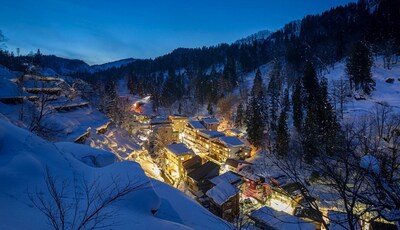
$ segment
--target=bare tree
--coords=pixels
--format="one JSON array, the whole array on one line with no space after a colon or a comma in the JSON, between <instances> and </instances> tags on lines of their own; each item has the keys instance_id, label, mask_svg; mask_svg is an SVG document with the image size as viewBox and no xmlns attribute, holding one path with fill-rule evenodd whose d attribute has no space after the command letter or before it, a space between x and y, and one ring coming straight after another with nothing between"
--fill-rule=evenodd
<instances>
[{"instance_id":1,"label":"bare tree","mask_svg":"<svg viewBox=\"0 0 400 230\"><path fill-rule=\"evenodd\" d=\"M79 181L79 184L75 184L71 187L66 180L59 180L46 169L44 179L46 186L46 191L27 192L34 207L40 211L46 218L53 229L61 230L70 229L92 229L109 228L119 224L113 220L116 216L117 210L110 206L125 197L132 192L144 189L149 188L149 181L134 181L130 179L123 183L119 176L113 177L108 185L103 185L98 178L90 182L83 179Z\"/></svg>"},{"instance_id":2,"label":"bare tree","mask_svg":"<svg viewBox=\"0 0 400 230\"><path fill-rule=\"evenodd\" d=\"M338 103L339 104L339 108L336 110L338 110L341 117L343 120L344 112L344 104L345 104L347 100L346 100L351 93L349 85L349 82L345 80L342 77L338 80L333 82L333 95L334 103L335 107Z\"/></svg>"},{"instance_id":3,"label":"bare tree","mask_svg":"<svg viewBox=\"0 0 400 230\"><path fill-rule=\"evenodd\" d=\"M236 102L237 102L238 98L232 95L228 95L218 100L217 106L219 110L218 111L221 116L228 124L228 125L232 125L233 123L233 114L232 107L233 109Z\"/></svg>"}]
</instances>

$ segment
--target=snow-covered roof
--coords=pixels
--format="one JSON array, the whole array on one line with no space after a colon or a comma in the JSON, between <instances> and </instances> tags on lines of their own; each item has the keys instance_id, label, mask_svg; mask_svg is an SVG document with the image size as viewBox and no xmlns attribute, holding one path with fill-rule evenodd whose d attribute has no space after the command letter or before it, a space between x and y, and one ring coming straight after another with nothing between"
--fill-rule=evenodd
<instances>
[{"instance_id":1,"label":"snow-covered roof","mask_svg":"<svg viewBox=\"0 0 400 230\"><path fill-rule=\"evenodd\" d=\"M206 130L201 130L200 132L199 130L199 135L201 135L208 138L212 138L224 136L224 133L216 131Z\"/></svg>"},{"instance_id":2,"label":"snow-covered roof","mask_svg":"<svg viewBox=\"0 0 400 230\"><path fill-rule=\"evenodd\" d=\"M242 170L238 173L244 177L253 181L257 181L261 180L261 177L250 172L243 170Z\"/></svg>"},{"instance_id":3,"label":"snow-covered roof","mask_svg":"<svg viewBox=\"0 0 400 230\"><path fill-rule=\"evenodd\" d=\"M222 136L224 137L220 137L219 140L227 146L230 147L239 147L244 145L244 144L241 140L234 136Z\"/></svg>"},{"instance_id":4,"label":"snow-covered roof","mask_svg":"<svg viewBox=\"0 0 400 230\"><path fill-rule=\"evenodd\" d=\"M225 164L233 167L236 168L241 164L244 165L253 165L251 164L253 163L242 160L230 158L228 158L225 162Z\"/></svg>"},{"instance_id":5,"label":"snow-covered roof","mask_svg":"<svg viewBox=\"0 0 400 230\"><path fill-rule=\"evenodd\" d=\"M239 181L241 180L242 176L239 175L239 174L229 171L216 177L210 180L212 183L216 185L223 181L227 182L231 184L235 184Z\"/></svg>"},{"instance_id":6,"label":"snow-covered roof","mask_svg":"<svg viewBox=\"0 0 400 230\"><path fill-rule=\"evenodd\" d=\"M202 130L206 128L199 122L201 121L191 120L193 121L188 121L188 123L192 128Z\"/></svg>"},{"instance_id":7,"label":"snow-covered roof","mask_svg":"<svg viewBox=\"0 0 400 230\"><path fill-rule=\"evenodd\" d=\"M220 122L215 118L206 118L201 121L205 124L219 124Z\"/></svg>"},{"instance_id":8,"label":"snow-covered roof","mask_svg":"<svg viewBox=\"0 0 400 230\"><path fill-rule=\"evenodd\" d=\"M239 189L229 183L225 181L222 181L206 192L206 195L213 200L216 204L221 205L223 204L238 193L239 191Z\"/></svg>"},{"instance_id":9,"label":"snow-covered roof","mask_svg":"<svg viewBox=\"0 0 400 230\"><path fill-rule=\"evenodd\" d=\"M219 173L220 166L217 164L211 161L209 161L195 169L191 172L188 175L188 177L192 178L193 180L198 181L205 179L209 179L214 177L218 175Z\"/></svg>"},{"instance_id":10,"label":"snow-covered roof","mask_svg":"<svg viewBox=\"0 0 400 230\"><path fill-rule=\"evenodd\" d=\"M314 225L303 220L299 218L281 211L276 211L271 208L265 206L251 213L250 218L256 221L264 224L278 230L293 230L297 229L306 230L314 230L316 229Z\"/></svg>"},{"instance_id":11,"label":"snow-covered roof","mask_svg":"<svg viewBox=\"0 0 400 230\"><path fill-rule=\"evenodd\" d=\"M189 154L191 154L193 153L191 149L188 148L185 144L181 143L177 143L175 144L171 144L165 147L169 150L169 151L178 156Z\"/></svg>"}]
</instances>

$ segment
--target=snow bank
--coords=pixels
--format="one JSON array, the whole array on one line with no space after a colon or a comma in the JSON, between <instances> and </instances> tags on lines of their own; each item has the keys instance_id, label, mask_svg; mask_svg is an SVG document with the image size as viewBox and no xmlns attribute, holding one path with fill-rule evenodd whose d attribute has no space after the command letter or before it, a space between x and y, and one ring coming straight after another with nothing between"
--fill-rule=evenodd
<instances>
[{"instance_id":1,"label":"snow bank","mask_svg":"<svg viewBox=\"0 0 400 230\"><path fill-rule=\"evenodd\" d=\"M204 229L204 225L210 229L221 229L225 224L206 210L180 192L167 186L161 182L150 180L144 173L140 165L134 162L127 161L111 163L110 153L98 150L93 150L88 147L75 144L65 143L53 144L40 138L29 132L17 127L6 121L0 119L0 141L4 144L0 145L0 185L1 189L0 198L0 229L50 229L46 217L35 208L28 195L38 192L44 196L46 200L50 199L44 180L45 171L50 171L59 186L63 181L67 184L65 198L67 203L72 203L76 194L74 189L82 186L83 180L87 183L96 183L96 187L102 191L107 192L112 183L123 185L129 182L142 186L110 206L109 208L115 212L109 223L118 223L110 228L115 229ZM96 156L104 167L98 168L87 165L78 160L81 156ZM166 214L162 217L153 214L157 210ZM165 215L173 215L178 218L167 218ZM85 203L85 198L81 196L81 205ZM206 218L213 218L213 223Z\"/></svg>"},{"instance_id":2,"label":"snow bank","mask_svg":"<svg viewBox=\"0 0 400 230\"><path fill-rule=\"evenodd\" d=\"M84 145L67 142L59 142L61 143L56 143L56 145L60 151L71 154L72 155L77 159L92 167L104 167L108 165L110 165L114 163L118 160L116 156L110 152L102 150L92 148L88 146Z\"/></svg>"}]
</instances>

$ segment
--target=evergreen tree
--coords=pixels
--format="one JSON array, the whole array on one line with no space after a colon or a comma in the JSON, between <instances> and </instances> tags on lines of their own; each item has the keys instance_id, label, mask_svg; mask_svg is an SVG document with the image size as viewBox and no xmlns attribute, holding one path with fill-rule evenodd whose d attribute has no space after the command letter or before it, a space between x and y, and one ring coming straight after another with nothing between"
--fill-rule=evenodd
<instances>
[{"instance_id":1,"label":"evergreen tree","mask_svg":"<svg viewBox=\"0 0 400 230\"><path fill-rule=\"evenodd\" d=\"M304 153L303 157L306 163L312 163L317 155L319 154L319 149L320 145L319 140L320 140L318 123L315 115L315 111L311 110L308 110L307 113L304 125L304 129L302 133L303 139L302 138L303 153Z\"/></svg>"},{"instance_id":2,"label":"evergreen tree","mask_svg":"<svg viewBox=\"0 0 400 230\"><path fill-rule=\"evenodd\" d=\"M318 103L317 98L318 100L319 89L319 85L317 75L315 70L314 67L311 62L307 62L306 66L305 67L303 78L303 86L305 90L306 98L306 106L309 110Z\"/></svg>"},{"instance_id":3,"label":"evergreen tree","mask_svg":"<svg viewBox=\"0 0 400 230\"><path fill-rule=\"evenodd\" d=\"M210 115L213 115L214 114L213 105L212 107L212 103L210 100L207 106L207 110Z\"/></svg>"},{"instance_id":4,"label":"evergreen tree","mask_svg":"<svg viewBox=\"0 0 400 230\"><path fill-rule=\"evenodd\" d=\"M262 81L261 74L259 70L257 70L252 89L250 99L246 108L246 129L248 136L248 141L256 147L260 147L262 144L262 140L265 126L267 122L268 117L266 104L265 99L263 82Z\"/></svg>"},{"instance_id":5,"label":"evergreen tree","mask_svg":"<svg viewBox=\"0 0 400 230\"><path fill-rule=\"evenodd\" d=\"M281 92L281 87L282 83L280 77L280 69L279 65L275 65L273 70L271 71L270 78L268 85L269 107L270 128L271 131L276 131L277 122L278 118L279 101Z\"/></svg>"},{"instance_id":6,"label":"evergreen tree","mask_svg":"<svg viewBox=\"0 0 400 230\"><path fill-rule=\"evenodd\" d=\"M260 94L259 93L264 91L263 88L264 88L262 78L261 73L259 69L257 69L255 77L253 83L252 91L251 92L251 96L255 97Z\"/></svg>"},{"instance_id":7,"label":"evergreen tree","mask_svg":"<svg viewBox=\"0 0 400 230\"><path fill-rule=\"evenodd\" d=\"M262 141L265 124L265 121L264 116L262 112L262 108L261 103L259 103L260 99L262 96L262 92L259 92L259 95L256 97L251 97L249 102L247 106L246 115L247 113L246 122L246 130L248 135L248 139L251 144L258 148L262 145Z\"/></svg>"},{"instance_id":8,"label":"evergreen tree","mask_svg":"<svg viewBox=\"0 0 400 230\"><path fill-rule=\"evenodd\" d=\"M346 67L346 72L349 78L351 84L350 85L351 88L355 87L355 90L362 89L365 94L370 94L374 87L373 85L374 83L371 72L372 60L368 47L362 42L355 43L347 60Z\"/></svg>"},{"instance_id":9,"label":"evergreen tree","mask_svg":"<svg viewBox=\"0 0 400 230\"><path fill-rule=\"evenodd\" d=\"M283 156L287 155L289 150L289 142L290 138L288 130L287 121L287 115L285 110L283 109L280 114L278 123L276 140L275 147L276 151L278 155Z\"/></svg>"},{"instance_id":10,"label":"evergreen tree","mask_svg":"<svg viewBox=\"0 0 400 230\"><path fill-rule=\"evenodd\" d=\"M240 129L241 128L243 127L244 123L244 118L245 120L244 116L244 114L245 116L244 111L245 113L243 103L239 103L238 107L237 108L235 122L235 126Z\"/></svg>"},{"instance_id":11,"label":"evergreen tree","mask_svg":"<svg viewBox=\"0 0 400 230\"><path fill-rule=\"evenodd\" d=\"M286 88L284 92L284 94L282 100L282 109L285 110L286 113L290 111L290 107L289 92L288 88Z\"/></svg>"},{"instance_id":12,"label":"evergreen tree","mask_svg":"<svg viewBox=\"0 0 400 230\"><path fill-rule=\"evenodd\" d=\"M299 80L297 80L294 86L292 97L293 109L293 124L297 131L300 131L302 127L303 119L303 111L302 96L302 92L301 81Z\"/></svg>"},{"instance_id":13,"label":"evergreen tree","mask_svg":"<svg viewBox=\"0 0 400 230\"><path fill-rule=\"evenodd\" d=\"M234 89L238 84L238 78L236 72L236 64L234 60L235 59L229 58L226 63L223 70L223 78L228 82L227 91L230 91Z\"/></svg>"}]
</instances>

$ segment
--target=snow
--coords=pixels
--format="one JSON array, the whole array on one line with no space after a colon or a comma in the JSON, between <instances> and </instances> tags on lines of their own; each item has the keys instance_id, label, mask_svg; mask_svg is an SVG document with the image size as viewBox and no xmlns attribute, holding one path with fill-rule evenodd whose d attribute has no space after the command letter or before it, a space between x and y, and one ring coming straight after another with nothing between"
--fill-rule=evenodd
<instances>
[{"instance_id":1,"label":"snow","mask_svg":"<svg viewBox=\"0 0 400 230\"><path fill-rule=\"evenodd\" d=\"M222 174L210 180L214 185L221 183L223 181L224 181L231 184L241 179L243 177L233 172L229 171L227 172Z\"/></svg>"},{"instance_id":2,"label":"snow","mask_svg":"<svg viewBox=\"0 0 400 230\"><path fill-rule=\"evenodd\" d=\"M243 146L244 144L240 139L234 136L222 136L224 137L219 137L219 140L224 143L229 147L234 147Z\"/></svg>"},{"instance_id":3,"label":"snow","mask_svg":"<svg viewBox=\"0 0 400 230\"><path fill-rule=\"evenodd\" d=\"M385 82L387 78L391 78L398 79L400 76L400 63L391 65L391 69L384 68L382 56L378 56L374 59L374 63L371 69L372 77L376 83L375 90L372 91L371 95L367 96L365 100L356 100L352 97L345 105L345 112L347 115L347 117L352 117L357 116L360 114L369 114L377 103L386 103L390 106L396 111L400 111L400 81L396 80L392 84ZM333 81L342 79L346 81L348 78L345 71L346 67L346 61L344 60L335 64L334 69L330 69L328 73L323 74L327 79L331 87Z\"/></svg>"},{"instance_id":4,"label":"snow","mask_svg":"<svg viewBox=\"0 0 400 230\"><path fill-rule=\"evenodd\" d=\"M251 213L251 218L274 228L274 229L281 230L293 230L297 229L306 230L314 230L316 229L314 225L310 223L308 223L301 219L281 211L276 211L271 208L265 206Z\"/></svg>"},{"instance_id":5,"label":"snow","mask_svg":"<svg viewBox=\"0 0 400 230\"><path fill-rule=\"evenodd\" d=\"M378 159L371 155L366 155L362 157L360 161L360 167L364 169L372 172L375 174L379 174L380 170L379 163Z\"/></svg>"},{"instance_id":6,"label":"snow","mask_svg":"<svg viewBox=\"0 0 400 230\"><path fill-rule=\"evenodd\" d=\"M202 119L202 123L203 122L206 124L219 124L220 122L215 118L204 118L206 119Z\"/></svg>"},{"instance_id":7,"label":"snow","mask_svg":"<svg viewBox=\"0 0 400 230\"><path fill-rule=\"evenodd\" d=\"M216 131L204 130L200 130L198 134L204 136L211 138L220 137L220 136L224 136L224 133Z\"/></svg>"},{"instance_id":8,"label":"snow","mask_svg":"<svg viewBox=\"0 0 400 230\"><path fill-rule=\"evenodd\" d=\"M217 204L221 206L223 204L227 201L234 196L239 193L239 189L227 182L222 180L216 185L205 193L210 198Z\"/></svg>"},{"instance_id":9,"label":"snow","mask_svg":"<svg viewBox=\"0 0 400 230\"><path fill-rule=\"evenodd\" d=\"M267 30L264 30L260 31L251 35L236 41L235 44L247 44L249 45L255 42L256 41L262 41L268 39L272 33L271 31Z\"/></svg>"},{"instance_id":10,"label":"snow","mask_svg":"<svg viewBox=\"0 0 400 230\"><path fill-rule=\"evenodd\" d=\"M125 66L135 61L135 59L131 58L126 58L128 59L124 59L107 63L106 63L99 65L94 65L90 66L90 72L94 73L95 72L106 70L112 68L119 68L123 66Z\"/></svg>"},{"instance_id":11,"label":"snow","mask_svg":"<svg viewBox=\"0 0 400 230\"><path fill-rule=\"evenodd\" d=\"M117 212L108 220L119 224L111 228L126 229L228 229L229 225L213 215L184 194L159 181L149 179L137 163L129 161L114 162L107 160L97 167L92 167L78 160L80 156L87 155L96 156L97 160L104 156L110 157L110 153L92 149L86 146L67 143L61 143L53 144L40 138L29 132L15 126L0 118L0 160L0 184L1 188L0 199L1 206L0 211L0 229L48 229L49 225L44 215L35 208L29 198L28 193L43 191L44 198L51 199L46 191L43 176L46 170L52 173L58 182L67 182L65 198L67 202L73 202L74 190L79 182L84 180L89 183L95 180L102 192L107 190L113 179L118 178L118 184L122 185L130 181L140 184L144 183L148 185L132 192L120 200L112 204L109 208ZM156 214L152 215L152 210L157 210ZM84 204L85 198L81 198Z\"/></svg>"},{"instance_id":12,"label":"snow","mask_svg":"<svg viewBox=\"0 0 400 230\"><path fill-rule=\"evenodd\" d=\"M104 167L108 165L112 164L118 161L118 159L115 155L110 152L102 150L96 149L90 147L85 145L72 143L68 142L60 142L55 144L59 150L63 152L67 152L76 158L76 159L81 161L90 166L95 167Z\"/></svg>"},{"instance_id":13,"label":"snow","mask_svg":"<svg viewBox=\"0 0 400 230\"><path fill-rule=\"evenodd\" d=\"M201 121L191 120L193 121L188 121L188 124L194 128L195 129L200 129L198 130L202 129L206 129L205 128L200 122Z\"/></svg>"},{"instance_id":14,"label":"snow","mask_svg":"<svg viewBox=\"0 0 400 230\"><path fill-rule=\"evenodd\" d=\"M166 146L167 149L173 153L178 156L189 154L193 153L192 152L192 150L188 148L185 144L181 143L176 143L178 144L171 144Z\"/></svg>"}]
</instances>

